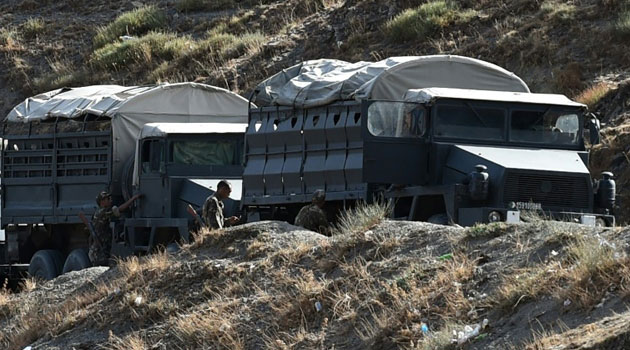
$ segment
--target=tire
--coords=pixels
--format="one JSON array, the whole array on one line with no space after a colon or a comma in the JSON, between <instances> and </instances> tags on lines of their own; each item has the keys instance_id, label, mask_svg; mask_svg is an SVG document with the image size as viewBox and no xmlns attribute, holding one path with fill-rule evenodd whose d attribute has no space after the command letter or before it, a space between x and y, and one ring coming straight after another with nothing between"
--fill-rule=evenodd
<instances>
[{"instance_id":1,"label":"tire","mask_svg":"<svg viewBox=\"0 0 630 350\"><path fill-rule=\"evenodd\" d=\"M439 214L435 214L428 218L427 222L434 224L445 225L449 225L450 221L447 214L445 213L441 213Z\"/></svg>"},{"instance_id":2,"label":"tire","mask_svg":"<svg viewBox=\"0 0 630 350\"><path fill-rule=\"evenodd\" d=\"M30 276L45 280L51 280L57 277L62 272L63 264L63 254L56 250L38 250L33 256L30 262L28 271Z\"/></svg>"},{"instance_id":3,"label":"tire","mask_svg":"<svg viewBox=\"0 0 630 350\"><path fill-rule=\"evenodd\" d=\"M76 249L71 252L68 256L63 267L62 273L66 274L65 273L73 271L78 271L92 266L91 262L88 255L87 249L81 248L80 249Z\"/></svg>"}]
</instances>

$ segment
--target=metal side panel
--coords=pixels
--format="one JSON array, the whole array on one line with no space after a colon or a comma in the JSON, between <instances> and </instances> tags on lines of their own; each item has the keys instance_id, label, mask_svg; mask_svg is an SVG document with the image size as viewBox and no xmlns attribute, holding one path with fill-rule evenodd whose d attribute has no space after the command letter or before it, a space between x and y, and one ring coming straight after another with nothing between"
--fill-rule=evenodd
<instances>
[{"instance_id":1,"label":"metal side panel","mask_svg":"<svg viewBox=\"0 0 630 350\"><path fill-rule=\"evenodd\" d=\"M325 180L327 192L346 191L346 184L344 171L347 157L347 139L345 131L345 126L348 115L347 106L331 106L328 110L328 114L325 126L327 145L327 154L325 164Z\"/></svg>"},{"instance_id":2,"label":"metal side panel","mask_svg":"<svg viewBox=\"0 0 630 350\"><path fill-rule=\"evenodd\" d=\"M266 140L263 125L267 121L268 117L266 112L261 112L255 109L252 113L245 137L246 148L245 153L245 160L246 162L243 175L243 179L246 186L243 187L244 196L260 196L264 195L264 183L263 176L266 159Z\"/></svg>"},{"instance_id":3,"label":"metal side panel","mask_svg":"<svg viewBox=\"0 0 630 350\"><path fill-rule=\"evenodd\" d=\"M264 126L267 148L267 160L265 166L263 175L266 195L279 195L283 193L282 170L284 163L284 155L285 145L280 128L283 113L276 113L269 116Z\"/></svg>"},{"instance_id":4,"label":"metal side panel","mask_svg":"<svg viewBox=\"0 0 630 350\"><path fill-rule=\"evenodd\" d=\"M285 143L285 159L282 171L282 175L284 187L284 193L288 195L303 194L302 176L301 178L303 159L303 141L302 129L304 120L302 110L297 110L295 114L279 125L279 128L282 132L282 137Z\"/></svg>"},{"instance_id":5,"label":"metal side panel","mask_svg":"<svg viewBox=\"0 0 630 350\"><path fill-rule=\"evenodd\" d=\"M347 158L344 167L344 172L347 190L362 190L367 189L363 179L363 141L361 127L362 117L360 105L349 106L348 116L346 119L345 129L348 145Z\"/></svg>"},{"instance_id":6,"label":"metal side panel","mask_svg":"<svg viewBox=\"0 0 630 350\"><path fill-rule=\"evenodd\" d=\"M303 173L303 179L306 193L311 193L318 189L325 189L325 179L326 145L325 127L327 114L326 108L314 108L307 111L306 121L304 127L305 155L305 159Z\"/></svg>"}]
</instances>

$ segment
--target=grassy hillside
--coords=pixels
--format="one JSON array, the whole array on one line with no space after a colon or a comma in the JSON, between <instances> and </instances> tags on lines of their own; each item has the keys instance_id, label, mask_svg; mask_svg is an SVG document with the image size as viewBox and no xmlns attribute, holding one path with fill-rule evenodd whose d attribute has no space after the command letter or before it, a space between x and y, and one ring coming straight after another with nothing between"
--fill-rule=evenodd
<instances>
[{"instance_id":1,"label":"grassy hillside","mask_svg":"<svg viewBox=\"0 0 630 350\"><path fill-rule=\"evenodd\" d=\"M627 229L598 230L578 225L542 222L517 225L496 224L465 229L423 223L383 221L374 211L369 215L352 213L353 220L344 230L329 238L282 223L265 222L201 234L195 243L172 255L164 253L123 261L110 271L98 268L70 273L44 285L28 280L21 294L0 293L0 344L6 349L70 349L334 349L623 349L630 345L627 306L630 264L627 254L629 234ZM470 334L478 326L478 333Z\"/></svg>"},{"instance_id":2,"label":"grassy hillside","mask_svg":"<svg viewBox=\"0 0 630 350\"><path fill-rule=\"evenodd\" d=\"M498 64L520 75L537 91L555 91L577 96L584 90L627 69L630 62L628 39L630 35L630 3L624 0L544 1L537 0L493 1L379 1L361 0L219 1L199 0L107 2L77 0L56 2L9 0L0 6L0 51L5 56L0 65L0 81L4 97L3 112L24 97L58 87L101 83L142 84L164 81L201 81L235 90L244 94L261 79L301 60L326 57L350 60L373 60L396 55L414 55L449 53L477 57Z\"/></svg>"}]
</instances>

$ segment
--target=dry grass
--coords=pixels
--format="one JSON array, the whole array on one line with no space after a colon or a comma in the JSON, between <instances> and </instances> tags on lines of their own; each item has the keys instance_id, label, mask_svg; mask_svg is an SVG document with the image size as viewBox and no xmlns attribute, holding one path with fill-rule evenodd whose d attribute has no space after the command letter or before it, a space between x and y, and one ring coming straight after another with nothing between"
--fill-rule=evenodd
<instances>
[{"instance_id":1,"label":"dry grass","mask_svg":"<svg viewBox=\"0 0 630 350\"><path fill-rule=\"evenodd\" d=\"M237 323L235 310L239 303L232 303L220 297L212 302L212 307L193 312L189 314L179 316L173 322L173 332L176 337L187 344L196 346L202 348L213 348L231 350L239 350L245 348L241 336L236 329Z\"/></svg>"},{"instance_id":2,"label":"dry grass","mask_svg":"<svg viewBox=\"0 0 630 350\"><path fill-rule=\"evenodd\" d=\"M570 268L560 270L560 275L566 282L566 287L558 291L559 299L568 299L582 308L588 309L600 302L605 293L611 289L619 289L626 295L630 290L630 280L628 273L630 269L630 259L622 252L618 252L614 246L600 237L583 236L568 247L569 254L568 261L571 265Z\"/></svg>"},{"instance_id":3,"label":"dry grass","mask_svg":"<svg viewBox=\"0 0 630 350\"><path fill-rule=\"evenodd\" d=\"M26 38L32 39L45 32L46 28L45 21L41 18L30 18L22 24L21 29L22 35Z\"/></svg>"},{"instance_id":4,"label":"dry grass","mask_svg":"<svg viewBox=\"0 0 630 350\"><path fill-rule=\"evenodd\" d=\"M575 19L577 14L577 9L575 5L571 3L566 3L561 1L547 0L541 4L541 12L544 14L546 18L562 23L566 23Z\"/></svg>"},{"instance_id":5,"label":"dry grass","mask_svg":"<svg viewBox=\"0 0 630 350\"><path fill-rule=\"evenodd\" d=\"M0 30L0 48L9 51L13 49L20 48L18 31L13 28L8 28L2 27Z\"/></svg>"},{"instance_id":6,"label":"dry grass","mask_svg":"<svg viewBox=\"0 0 630 350\"><path fill-rule=\"evenodd\" d=\"M377 225L388 216L391 210L388 204L381 201L378 201L371 204L367 204L363 202L359 202L356 206L344 211L340 216L337 224L333 234L347 234L354 235L361 234Z\"/></svg>"},{"instance_id":7,"label":"dry grass","mask_svg":"<svg viewBox=\"0 0 630 350\"><path fill-rule=\"evenodd\" d=\"M415 40L421 40L432 35L438 30L454 23L464 23L473 18L477 13L473 10L461 10L456 2L445 0L439 0L437 1L430 1L415 8L407 9L385 24L385 31L392 40L399 42L405 42Z\"/></svg>"},{"instance_id":8,"label":"dry grass","mask_svg":"<svg viewBox=\"0 0 630 350\"><path fill-rule=\"evenodd\" d=\"M148 348L147 344L139 334L132 334L128 335L123 338L120 338L113 334L110 334L108 344L103 347L106 350L144 350Z\"/></svg>"},{"instance_id":9,"label":"dry grass","mask_svg":"<svg viewBox=\"0 0 630 350\"><path fill-rule=\"evenodd\" d=\"M103 27L98 28L97 33L93 40L94 47L98 49L112 43L116 42L120 36L128 35L133 36L139 36L155 30L163 29L167 23L167 18L165 12L155 6L151 5L138 8L132 11L126 12L117 17L113 22Z\"/></svg>"},{"instance_id":10,"label":"dry grass","mask_svg":"<svg viewBox=\"0 0 630 350\"><path fill-rule=\"evenodd\" d=\"M549 283L553 273L556 271L552 266L536 266L538 267L527 268L515 271L511 271L505 278L498 288L493 300L493 304L506 311L511 311L517 308L522 303L528 302L546 293L550 292L549 287ZM556 270L560 266L555 266Z\"/></svg>"},{"instance_id":11,"label":"dry grass","mask_svg":"<svg viewBox=\"0 0 630 350\"><path fill-rule=\"evenodd\" d=\"M613 87L609 84L605 82L601 82L591 86L584 90L578 95L576 96L575 100L588 106L592 110L605 95L610 92Z\"/></svg>"},{"instance_id":12,"label":"dry grass","mask_svg":"<svg viewBox=\"0 0 630 350\"><path fill-rule=\"evenodd\" d=\"M543 295L554 296L560 303L568 299L573 304L582 309L588 309L599 303L607 291L617 290L626 295L630 290L630 280L627 276L630 269L630 260L624 253L619 251L610 243L598 236L593 236L589 233L567 232L562 235L558 233L550 234L554 237L547 240L547 244L566 243L566 257L551 260L547 262L508 272L499 286L493 300L493 304L505 310L514 310L521 304L536 299Z\"/></svg>"}]
</instances>

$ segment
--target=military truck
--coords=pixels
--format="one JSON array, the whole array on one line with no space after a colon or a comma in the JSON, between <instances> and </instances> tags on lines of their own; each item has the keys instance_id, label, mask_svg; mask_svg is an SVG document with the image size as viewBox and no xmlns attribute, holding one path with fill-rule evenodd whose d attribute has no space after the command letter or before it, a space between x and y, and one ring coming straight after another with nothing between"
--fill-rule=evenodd
<instances>
[{"instance_id":1,"label":"military truck","mask_svg":"<svg viewBox=\"0 0 630 350\"><path fill-rule=\"evenodd\" d=\"M243 137L247 124L248 100L226 90L202 84L184 83L141 87L97 86L57 90L30 98L14 108L2 124L2 201L1 223L7 237L0 242L0 273L4 276L17 277L27 270L33 276L50 279L64 272L81 269L90 265L87 251L89 234L78 215L82 211L89 217L98 208L94 198L100 191L107 190L112 194L115 203L121 203L137 192L144 194L122 219L112 224L113 255L123 257L132 254L144 254L158 247L189 240L189 225L192 219L186 211L188 204L200 207L220 179L234 179L234 188L239 190L242 171ZM238 201L226 204L227 211L234 212L239 209Z\"/></svg>"},{"instance_id":2,"label":"military truck","mask_svg":"<svg viewBox=\"0 0 630 350\"><path fill-rule=\"evenodd\" d=\"M609 226L616 222L612 213L616 193L611 173L596 181L592 179L587 167L588 157L583 134L588 131L593 141L597 140L598 124L583 105L572 101L562 95L531 93L527 85L516 75L488 62L460 56L439 55L414 57L396 57L377 62L350 63L334 60L307 61L283 71L259 84L251 98L259 107L251 109L246 137L244 181L242 203L251 220L262 218L281 218L291 221L301 206L310 201L312 193L319 188L326 191L326 210L331 221L341 209L362 201L384 200L392 204L392 218L464 225L503 221L518 223L526 212L554 219Z\"/></svg>"}]
</instances>

